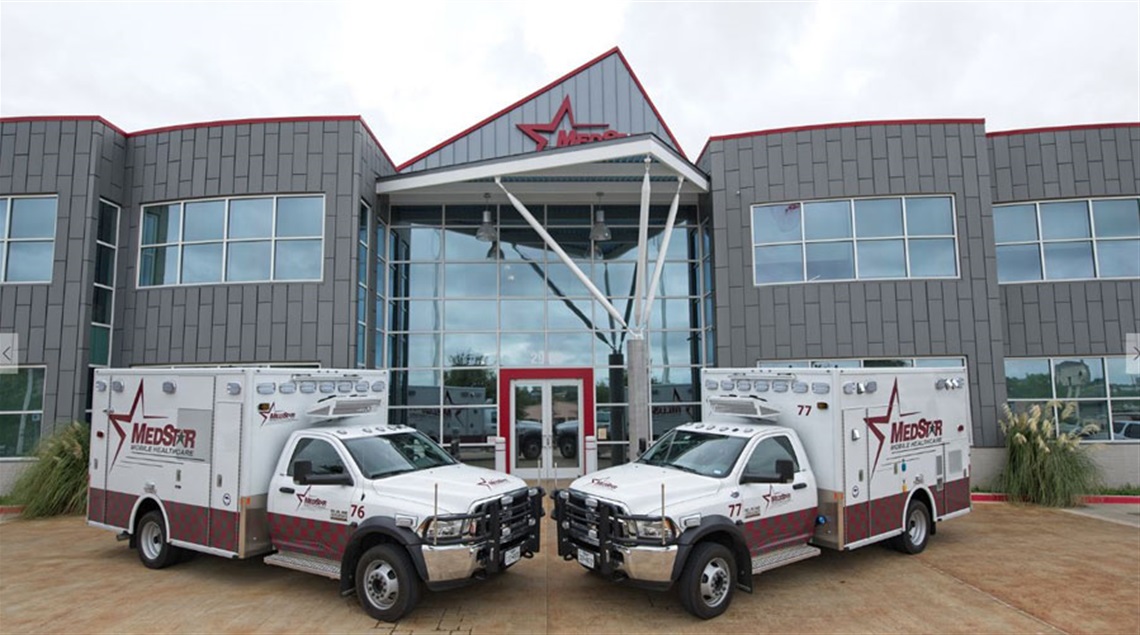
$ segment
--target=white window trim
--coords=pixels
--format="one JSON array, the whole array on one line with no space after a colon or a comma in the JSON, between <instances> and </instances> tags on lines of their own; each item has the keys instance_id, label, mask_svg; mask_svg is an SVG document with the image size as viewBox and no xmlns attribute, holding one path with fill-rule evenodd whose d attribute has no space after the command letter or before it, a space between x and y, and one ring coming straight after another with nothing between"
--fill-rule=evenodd
<instances>
[{"instance_id":1,"label":"white window trim","mask_svg":"<svg viewBox=\"0 0 1140 635\"><path fill-rule=\"evenodd\" d=\"M1115 432L1111 429L1113 412L1111 403L1114 399L1119 401L1140 400L1140 397L1115 397L1111 395L1110 377L1108 373L1107 360L1123 357L1116 355L1077 355L1035 357L1007 357L1006 360L1023 361L1044 360L1048 364L1051 393L1055 394L1056 388L1055 361L1059 360L1063 361L1077 359L1099 359L1105 383L1106 396L1064 398L1053 396L1044 399L1038 398L1011 398L1007 397L1006 401L1011 404L1024 403L1044 405L1051 401L1086 403L1102 402L1106 404L1109 427L1108 432L1110 438L1094 439L1081 439L1080 443L1140 444L1140 439L1114 439ZM1058 412L1054 412L1055 433L1060 433Z\"/></svg>"},{"instance_id":2,"label":"white window trim","mask_svg":"<svg viewBox=\"0 0 1140 635\"><path fill-rule=\"evenodd\" d=\"M324 282L324 262L326 255L326 246L328 198L324 192L248 195L148 202L139 206L139 238L135 262L137 270L134 281L135 289L142 291L154 289L253 284L303 284ZM140 284L142 252L146 249L174 247L178 249L176 278L182 279L183 246L222 244L220 280L204 282L177 282L164 284L146 285ZM303 279L273 279L277 242L317 240L321 240L320 273L319 278ZM267 198L273 200L273 210L271 226L272 235L265 237L232 239L228 237L229 201ZM321 235L276 237L278 200L285 198L321 198ZM270 242L270 278L262 280L226 281L229 243ZM190 203L205 203L218 201L224 203L222 237L217 239L187 241L183 239L185 216L185 204ZM164 205L179 205L179 241L143 245L142 234L146 208Z\"/></svg>"},{"instance_id":3,"label":"white window trim","mask_svg":"<svg viewBox=\"0 0 1140 635\"><path fill-rule=\"evenodd\" d=\"M8 194L0 196L0 198L7 199L7 208L4 212L6 216L3 234L0 234L0 244L4 247L0 255L0 285L18 286L51 284L53 281L55 268L54 264L56 247L56 235L58 231L59 203L59 198L57 194L43 195L33 195ZM54 199L56 203L56 215L52 218L53 225L51 238L9 238L11 230L11 212L13 205L13 201L20 199ZM7 263L11 243L48 242L52 243L52 264L48 278L44 280L22 281L7 281Z\"/></svg>"},{"instance_id":4,"label":"white window trim","mask_svg":"<svg viewBox=\"0 0 1140 635\"><path fill-rule=\"evenodd\" d=\"M749 221L749 254L748 259L751 263L754 287L768 287L804 284L821 284L851 282L889 282L923 280L962 280L962 271L956 197L952 193L910 194L908 195L879 195L841 198L779 201L752 204L748 207ZM801 236L803 236L804 204L833 202L847 200L850 204L851 226L851 236L832 239L810 239L759 244L755 242L754 208L783 205L798 205L800 209ZM899 199L901 204L903 229L902 236L859 238L854 217L854 204L856 200ZM911 236L907 234L906 200L921 198L950 198L953 235L919 235ZM859 278L859 242L870 242L879 240L902 240L904 247L904 264L906 277L887 277ZM910 262L910 243L912 239L952 239L954 243L955 274L951 276L912 276ZM807 274L808 262L806 252L807 244L851 243L855 276L851 278L821 279L808 279ZM786 246L797 245L801 247L802 280L766 282L758 282L755 252L758 247Z\"/></svg>"}]
</instances>

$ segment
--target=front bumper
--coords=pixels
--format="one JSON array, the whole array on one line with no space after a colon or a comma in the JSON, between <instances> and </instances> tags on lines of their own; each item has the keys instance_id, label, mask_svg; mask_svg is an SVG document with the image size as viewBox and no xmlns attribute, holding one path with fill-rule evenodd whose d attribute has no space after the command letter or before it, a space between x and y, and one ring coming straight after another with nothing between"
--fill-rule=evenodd
<instances>
[{"instance_id":1,"label":"front bumper","mask_svg":"<svg viewBox=\"0 0 1140 635\"><path fill-rule=\"evenodd\" d=\"M620 527L623 521L633 519L648 519L649 517L623 515L605 503L587 506L581 496L557 491L552 494L554 501L554 511L552 517L556 521L558 553L564 560L574 560L608 578L618 580L623 579L655 587L671 585L675 565L680 548L673 539L663 543L646 539L626 537Z\"/></svg>"}]
</instances>

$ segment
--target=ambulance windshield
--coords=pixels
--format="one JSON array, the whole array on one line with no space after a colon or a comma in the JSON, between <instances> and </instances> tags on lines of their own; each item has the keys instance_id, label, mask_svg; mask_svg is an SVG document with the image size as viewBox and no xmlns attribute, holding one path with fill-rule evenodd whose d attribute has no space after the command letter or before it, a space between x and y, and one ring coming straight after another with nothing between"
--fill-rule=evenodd
<instances>
[{"instance_id":1,"label":"ambulance windshield","mask_svg":"<svg viewBox=\"0 0 1140 635\"><path fill-rule=\"evenodd\" d=\"M680 430L674 429L665 435L638 460L639 463L672 468L716 478L724 478L731 472L748 440L747 438L714 434L689 430Z\"/></svg>"},{"instance_id":2,"label":"ambulance windshield","mask_svg":"<svg viewBox=\"0 0 1140 635\"><path fill-rule=\"evenodd\" d=\"M370 480L408 472L455 464L456 461L431 440L419 432L414 431L372 436L347 439L343 442L362 473Z\"/></svg>"}]
</instances>

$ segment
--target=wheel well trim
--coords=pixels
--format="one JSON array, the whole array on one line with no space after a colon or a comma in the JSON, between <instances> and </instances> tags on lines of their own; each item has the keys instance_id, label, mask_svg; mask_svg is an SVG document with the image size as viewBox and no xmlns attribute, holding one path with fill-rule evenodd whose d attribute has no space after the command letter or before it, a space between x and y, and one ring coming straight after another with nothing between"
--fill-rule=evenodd
<instances>
[{"instance_id":1,"label":"wheel well trim","mask_svg":"<svg viewBox=\"0 0 1140 635\"><path fill-rule=\"evenodd\" d=\"M932 494L927 486L920 486L911 491L903 508L902 516L900 526L900 531L905 532L907 528L907 513L913 500L917 498L925 504L929 513L928 524L931 535L935 534L938 517L938 511L936 501L936 497Z\"/></svg>"},{"instance_id":2,"label":"wheel well trim","mask_svg":"<svg viewBox=\"0 0 1140 635\"><path fill-rule=\"evenodd\" d=\"M750 551L741 526L723 515L702 516L700 526L684 531L678 539L679 550L671 575L671 581L676 582L682 573L693 548L698 544L716 535L726 535L732 544L728 546L733 553L737 566L737 584L745 587L750 593L752 573Z\"/></svg>"},{"instance_id":3,"label":"wheel well trim","mask_svg":"<svg viewBox=\"0 0 1140 635\"><path fill-rule=\"evenodd\" d=\"M129 518L129 523L128 532L130 536L129 544L132 548L136 546L137 542L137 527L143 513L140 513L140 510L153 504L162 516L165 529L165 542L170 543L171 539L170 535L171 531L169 517L164 504L157 496L151 495L144 495L137 498L132 508Z\"/></svg>"},{"instance_id":4,"label":"wheel well trim","mask_svg":"<svg viewBox=\"0 0 1140 635\"><path fill-rule=\"evenodd\" d=\"M427 580L427 570L420 546L422 542L417 534L410 529L397 526L394 519L378 516L367 519L356 528L349 540L342 555L341 570L341 592L353 589L355 583L356 565L365 552L362 545L371 537L379 536L383 538L382 542L395 544L403 548L408 555L417 574L423 580Z\"/></svg>"}]
</instances>

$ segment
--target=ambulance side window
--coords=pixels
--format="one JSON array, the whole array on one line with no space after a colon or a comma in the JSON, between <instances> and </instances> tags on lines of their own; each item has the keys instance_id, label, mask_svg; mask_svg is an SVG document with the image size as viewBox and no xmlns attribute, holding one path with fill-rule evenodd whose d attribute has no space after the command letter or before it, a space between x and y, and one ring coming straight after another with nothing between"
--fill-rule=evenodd
<instances>
[{"instance_id":1,"label":"ambulance side window","mask_svg":"<svg viewBox=\"0 0 1140 635\"><path fill-rule=\"evenodd\" d=\"M287 472L289 476L293 476L294 464L298 461L311 461L313 475L319 475L342 474L346 473L346 468L335 448L329 442L319 439L305 438L298 441L288 465Z\"/></svg>"},{"instance_id":2,"label":"ambulance side window","mask_svg":"<svg viewBox=\"0 0 1140 635\"><path fill-rule=\"evenodd\" d=\"M776 461L782 459L792 460L794 467L794 471L799 472L799 462L789 438L785 436L777 436L760 441L754 450L745 467L745 474L762 476L770 478L778 477L776 470Z\"/></svg>"}]
</instances>

